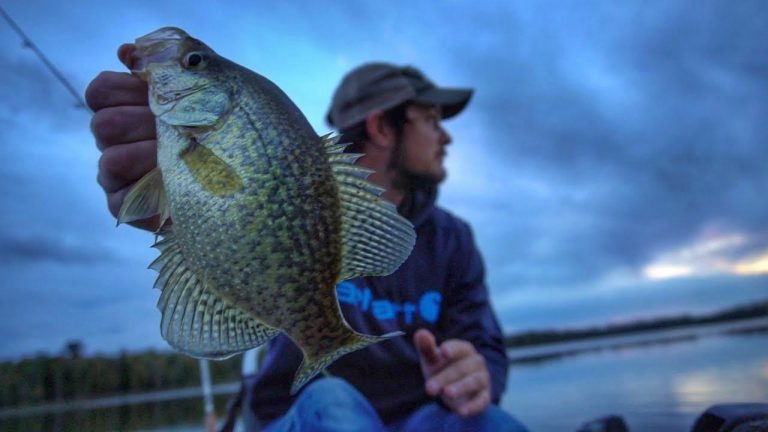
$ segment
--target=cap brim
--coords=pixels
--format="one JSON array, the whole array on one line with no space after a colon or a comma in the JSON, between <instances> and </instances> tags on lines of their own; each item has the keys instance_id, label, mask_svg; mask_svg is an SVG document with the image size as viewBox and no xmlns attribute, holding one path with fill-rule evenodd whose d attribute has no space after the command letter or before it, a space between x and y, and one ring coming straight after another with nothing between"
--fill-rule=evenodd
<instances>
[{"instance_id":1,"label":"cap brim","mask_svg":"<svg viewBox=\"0 0 768 432\"><path fill-rule=\"evenodd\" d=\"M431 88L420 93L411 99L414 102L441 106L442 118L446 119L456 115L462 111L466 106L471 98L473 93L473 89L459 88Z\"/></svg>"}]
</instances>

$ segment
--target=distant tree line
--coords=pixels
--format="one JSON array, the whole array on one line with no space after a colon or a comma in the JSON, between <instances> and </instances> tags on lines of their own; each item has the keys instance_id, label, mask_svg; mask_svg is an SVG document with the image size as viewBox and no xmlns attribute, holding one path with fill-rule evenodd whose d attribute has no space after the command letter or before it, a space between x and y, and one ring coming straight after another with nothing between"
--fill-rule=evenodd
<instances>
[{"instance_id":1,"label":"distant tree line","mask_svg":"<svg viewBox=\"0 0 768 432\"><path fill-rule=\"evenodd\" d=\"M97 356L84 358L80 355L82 343L72 341L65 349L65 354L58 356L40 355L14 362L0 362L0 407L31 405L50 402L179 388L201 385L198 360L179 353L150 351L139 353L122 352L119 356ZM227 360L209 362L212 382L217 383L239 381L241 356L236 356Z\"/></svg>"},{"instance_id":2,"label":"distant tree line","mask_svg":"<svg viewBox=\"0 0 768 432\"><path fill-rule=\"evenodd\" d=\"M671 328L690 325L715 323L761 317L768 317L768 300L740 306L710 314L697 316L685 315L642 321L636 321L628 323L571 330L532 331L509 335L505 339L506 346L510 348L550 343L615 335Z\"/></svg>"}]
</instances>

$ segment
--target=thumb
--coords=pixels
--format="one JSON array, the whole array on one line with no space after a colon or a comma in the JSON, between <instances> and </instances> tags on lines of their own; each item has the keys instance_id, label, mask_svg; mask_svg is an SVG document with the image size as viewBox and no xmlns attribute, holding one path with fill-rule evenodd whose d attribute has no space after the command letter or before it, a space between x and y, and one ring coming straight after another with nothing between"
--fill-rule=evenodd
<instances>
[{"instance_id":1,"label":"thumb","mask_svg":"<svg viewBox=\"0 0 768 432\"><path fill-rule=\"evenodd\" d=\"M130 43L121 45L118 49L118 58L129 70L133 70L133 54L136 48L135 44Z\"/></svg>"},{"instance_id":2,"label":"thumb","mask_svg":"<svg viewBox=\"0 0 768 432\"><path fill-rule=\"evenodd\" d=\"M423 329L419 329L414 333L413 341L420 358L423 367L431 369L438 367L442 361L439 349L438 349L434 335L429 330Z\"/></svg>"}]
</instances>

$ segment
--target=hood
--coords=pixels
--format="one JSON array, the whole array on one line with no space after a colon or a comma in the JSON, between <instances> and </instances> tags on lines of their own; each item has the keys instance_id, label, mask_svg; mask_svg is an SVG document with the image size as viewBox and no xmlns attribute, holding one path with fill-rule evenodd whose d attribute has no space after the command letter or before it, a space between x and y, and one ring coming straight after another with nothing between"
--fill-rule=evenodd
<instances>
[{"instance_id":1,"label":"hood","mask_svg":"<svg viewBox=\"0 0 768 432\"><path fill-rule=\"evenodd\" d=\"M427 217L435 205L437 197L437 186L428 186L430 187L414 188L410 189L405 195L402 201L398 207L398 212L412 223L417 228Z\"/></svg>"}]
</instances>

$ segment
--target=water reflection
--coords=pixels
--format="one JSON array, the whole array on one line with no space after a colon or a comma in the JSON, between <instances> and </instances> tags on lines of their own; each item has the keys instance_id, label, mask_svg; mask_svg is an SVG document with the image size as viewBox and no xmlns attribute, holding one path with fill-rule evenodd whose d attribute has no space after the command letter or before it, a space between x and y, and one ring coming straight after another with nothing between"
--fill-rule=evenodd
<instances>
[{"instance_id":1,"label":"water reflection","mask_svg":"<svg viewBox=\"0 0 768 432\"><path fill-rule=\"evenodd\" d=\"M715 401L722 395L739 395L746 401L762 401L765 397L765 389L768 385L768 376L759 372L767 366L759 361L755 361L753 365L743 365L744 370L740 370L715 368L683 375L675 379L672 385L675 396L679 403L699 404ZM755 376L744 372L755 371Z\"/></svg>"},{"instance_id":2,"label":"water reflection","mask_svg":"<svg viewBox=\"0 0 768 432\"><path fill-rule=\"evenodd\" d=\"M674 393L679 403L686 403L697 404L704 403L713 399L712 395L716 393L722 384L718 383L718 377L707 374L696 373L686 376L677 377L673 383Z\"/></svg>"},{"instance_id":3,"label":"water reflection","mask_svg":"<svg viewBox=\"0 0 768 432\"><path fill-rule=\"evenodd\" d=\"M612 414L622 415L633 431L657 430L662 431L689 430L696 417L711 405L719 403L758 402L768 400L768 379L765 374L768 355L768 333L749 333L737 335L701 337L659 345L625 346L616 350L602 349L568 357L567 361L512 364L507 392L501 404L535 431L571 431L591 419Z\"/></svg>"}]
</instances>

